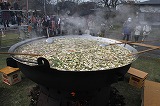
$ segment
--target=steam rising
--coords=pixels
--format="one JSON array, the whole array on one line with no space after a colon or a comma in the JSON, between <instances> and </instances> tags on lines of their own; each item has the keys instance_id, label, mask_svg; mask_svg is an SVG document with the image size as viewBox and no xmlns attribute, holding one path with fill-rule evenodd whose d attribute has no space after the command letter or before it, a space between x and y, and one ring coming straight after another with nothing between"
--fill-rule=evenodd
<instances>
[{"instance_id":1,"label":"steam rising","mask_svg":"<svg viewBox=\"0 0 160 106\"><path fill-rule=\"evenodd\" d=\"M121 28L122 28L124 23L126 22L128 18L130 18L132 19L131 26L133 29L138 23L139 25L140 17L137 16L139 15L136 9L130 5L118 5L116 9L116 11L115 16L108 18L105 17L107 13L106 11L96 9L98 10L93 14L88 15L84 16L80 16L76 14L79 14L77 13L71 16L69 16L66 14L59 16L61 19L61 30L62 30L66 31L65 35L75 35L80 33L82 34L86 34L86 33L97 36L101 33L104 33L106 35L111 29L115 29L115 26ZM118 30L120 35L122 33L121 30Z\"/></svg>"},{"instance_id":2,"label":"steam rising","mask_svg":"<svg viewBox=\"0 0 160 106\"><path fill-rule=\"evenodd\" d=\"M86 30L91 30L89 31L95 34L101 33L100 32L101 30L108 27L107 22L108 24L108 19L107 21L104 17L104 12L101 12L99 11L97 12L93 15L90 15L82 17L78 17L77 15L71 16L61 16L62 18L63 23L64 21L64 29L68 31L68 34L78 34L74 31L76 31L76 29L81 30L83 34L84 33L85 33Z\"/></svg>"},{"instance_id":3,"label":"steam rising","mask_svg":"<svg viewBox=\"0 0 160 106\"><path fill-rule=\"evenodd\" d=\"M138 20L138 18L136 18L136 15L133 10L130 6L119 6L117 9L116 16L111 18L105 19L106 11L98 10L93 14L91 15L80 17L76 15L70 16L60 16L63 17L62 20L63 22L64 20L64 25L64 29L68 31L67 35L68 34L78 34L78 33L77 29L82 31L82 33L87 33L84 31L88 30L92 33L90 34L94 33L96 36L102 32L102 31L107 32L116 25L122 26L125 21L130 17L132 20L132 27L134 27ZM67 25L65 25L66 24L67 22Z\"/></svg>"}]
</instances>

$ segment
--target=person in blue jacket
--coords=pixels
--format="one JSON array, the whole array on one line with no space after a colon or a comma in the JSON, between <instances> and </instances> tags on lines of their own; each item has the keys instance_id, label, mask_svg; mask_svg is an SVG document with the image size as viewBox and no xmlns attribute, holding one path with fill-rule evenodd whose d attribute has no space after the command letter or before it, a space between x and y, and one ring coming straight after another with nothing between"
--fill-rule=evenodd
<instances>
[{"instance_id":1,"label":"person in blue jacket","mask_svg":"<svg viewBox=\"0 0 160 106\"><path fill-rule=\"evenodd\" d=\"M125 26L123 29L123 33L122 31L123 36L123 40L129 41L130 35L131 37L131 32L132 32L130 27Z\"/></svg>"}]
</instances>

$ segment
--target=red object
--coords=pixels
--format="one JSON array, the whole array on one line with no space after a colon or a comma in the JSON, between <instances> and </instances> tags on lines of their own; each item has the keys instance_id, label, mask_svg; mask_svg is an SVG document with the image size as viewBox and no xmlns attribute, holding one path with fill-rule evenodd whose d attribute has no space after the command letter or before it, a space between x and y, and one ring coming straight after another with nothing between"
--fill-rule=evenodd
<instances>
[{"instance_id":1,"label":"red object","mask_svg":"<svg viewBox=\"0 0 160 106\"><path fill-rule=\"evenodd\" d=\"M75 96L76 93L74 92L69 93L73 96Z\"/></svg>"}]
</instances>

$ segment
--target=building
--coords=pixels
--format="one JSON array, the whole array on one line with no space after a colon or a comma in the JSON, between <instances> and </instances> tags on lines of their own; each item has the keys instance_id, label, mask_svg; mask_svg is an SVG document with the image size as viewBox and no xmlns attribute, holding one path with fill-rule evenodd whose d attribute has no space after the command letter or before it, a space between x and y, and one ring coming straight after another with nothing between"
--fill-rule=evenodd
<instances>
[{"instance_id":1,"label":"building","mask_svg":"<svg viewBox=\"0 0 160 106\"><path fill-rule=\"evenodd\" d=\"M141 23L146 23L146 22L153 26L160 26L160 0L149 0L147 1L134 3L139 7L138 16Z\"/></svg>"}]
</instances>

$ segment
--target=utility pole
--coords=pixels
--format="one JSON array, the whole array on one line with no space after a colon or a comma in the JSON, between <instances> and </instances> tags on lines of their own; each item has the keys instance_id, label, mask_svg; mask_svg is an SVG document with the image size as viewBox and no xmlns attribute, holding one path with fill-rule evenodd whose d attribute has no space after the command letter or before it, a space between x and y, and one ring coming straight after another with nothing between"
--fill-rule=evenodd
<instances>
[{"instance_id":1,"label":"utility pole","mask_svg":"<svg viewBox=\"0 0 160 106\"><path fill-rule=\"evenodd\" d=\"M44 0L44 13L46 17L46 0Z\"/></svg>"},{"instance_id":2,"label":"utility pole","mask_svg":"<svg viewBox=\"0 0 160 106\"><path fill-rule=\"evenodd\" d=\"M26 2L26 13L27 23L27 25L29 21L28 18L28 6L29 8L28 4L28 0L26 0L27 4Z\"/></svg>"},{"instance_id":3,"label":"utility pole","mask_svg":"<svg viewBox=\"0 0 160 106\"><path fill-rule=\"evenodd\" d=\"M59 15L58 11L59 12L58 2L60 1L57 0L57 16Z\"/></svg>"}]
</instances>

